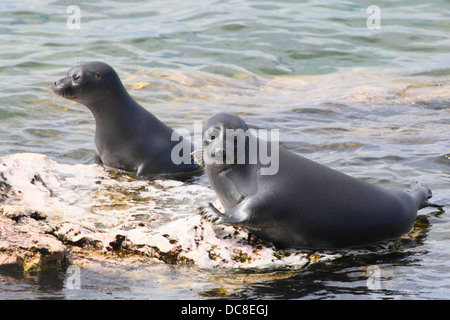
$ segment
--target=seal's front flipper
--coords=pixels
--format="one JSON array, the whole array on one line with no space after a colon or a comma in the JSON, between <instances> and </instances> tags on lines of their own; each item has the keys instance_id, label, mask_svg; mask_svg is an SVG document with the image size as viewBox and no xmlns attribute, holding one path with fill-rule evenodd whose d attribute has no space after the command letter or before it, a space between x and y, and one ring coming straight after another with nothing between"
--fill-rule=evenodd
<instances>
[{"instance_id":1,"label":"seal's front flipper","mask_svg":"<svg viewBox=\"0 0 450 320\"><path fill-rule=\"evenodd\" d=\"M100 157L98 153L96 152L94 156L94 160L95 164L102 165L103 165L103 162Z\"/></svg>"},{"instance_id":2,"label":"seal's front flipper","mask_svg":"<svg viewBox=\"0 0 450 320\"><path fill-rule=\"evenodd\" d=\"M212 203L207 203L209 205L198 208L199 213L209 221L218 224L223 224L233 226L241 226L245 225L245 221L246 221L249 214L246 210L246 206L241 203L225 213L221 213Z\"/></svg>"}]
</instances>

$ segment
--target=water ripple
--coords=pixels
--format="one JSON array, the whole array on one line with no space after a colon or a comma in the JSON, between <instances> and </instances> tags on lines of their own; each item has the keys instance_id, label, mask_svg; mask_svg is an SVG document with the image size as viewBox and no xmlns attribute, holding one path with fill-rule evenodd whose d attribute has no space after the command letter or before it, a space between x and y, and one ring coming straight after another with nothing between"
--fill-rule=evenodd
<instances>
[{"instance_id":1,"label":"water ripple","mask_svg":"<svg viewBox=\"0 0 450 320\"><path fill-rule=\"evenodd\" d=\"M67 29L67 6L73 3L61 0L41 2L25 1L0 1L0 83L0 155L22 152L43 153L62 163L89 163L93 161L95 124L92 115L84 106L55 97L50 88L51 83L65 74L71 66L87 60L101 59L114 66L133 97L169 125L193 131L194 120L204 121L215 112L226 111L241 115L254 128L279 129L282 146L341 171L383 186L406 188L412 180L420 180L432 187L435 201L450 205L449 137L450 133L450 58L450 30L447 1L376 1L381 10L381 30L368 30L366 9L374 1L229 1L201 0L194 3L174 1L122 1L84 2L79 4L81 11L81 29ZM400 241L395 249L348 258L304 272L233 288L232 296L266 298L428 298L445 299L450 297L448 217L426 210L428 221L420 220L418 238ZM185 273L179 269L189 286L196 282L196 292L211 294L223 292L216 275L208 274L208 281L200 271ZM151 288L162 297L192 297L192 292L185 293L172 271L165 273L164 282L173 283L176 289L151 283ZM12 292L17 297L21 291L32 291L36 287L1 274L0 292ZM376 292L367 289L365 271L369 264L381 267L383 290ZM124 298L133 296L125 287L130 280L124 275L116 286ZM71 292L55 290L53 297L70 296ZM137 290L148 296L149 292L136 282ZM98 293L106 295L103 282ZM95 289L91 288L84 293L95 295Z\"/></svg>"}]
</instances>

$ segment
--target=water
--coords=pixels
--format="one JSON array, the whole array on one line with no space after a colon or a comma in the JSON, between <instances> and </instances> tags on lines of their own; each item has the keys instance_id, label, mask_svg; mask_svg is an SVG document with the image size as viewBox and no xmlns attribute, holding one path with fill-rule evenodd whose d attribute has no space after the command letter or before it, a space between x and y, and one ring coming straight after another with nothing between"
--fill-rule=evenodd
<instances>
[{"instance_id":1,"label":"water","mask_svg":"<svg viewBox=\"0 0 450 320\"><path fill-rule=\"evenodd\" d=\"M351 175L382 186L406 188L415 179L428 184L433 191L435 202L450 206L450 54L450 5L448 1L376 1L381 10L381 29L367 29L369 1L204 1L192 3L177 1L125 1L81 2L80 29L69 29L67 25L69 1L1 1L0 9L0 156L23 152L42 153L63 164L92 164L94 121L86 107L56 97L50 90L51 83L64 75L70 67L87 60L104 60L116 69L133 97L171 127L192 130L195 119L204 121L217 111L236 112L254 127L279 129L284 147ZM101 270L83 270L80 290L67 288L67 272L25 275L17 270L0 269L0 298L109 299L199 299L220 296L232 298L343 299L450 299L450 221L447 214L428 208L421 211L414 232L388 249L367 254L353 254L298 270L286 268L257 270L203 270L187 266L162 266L142 263L139 267L106 264ZM368 266L379 267L378 289L369 287L368 282Z\"/></svg>"}]
</instances>

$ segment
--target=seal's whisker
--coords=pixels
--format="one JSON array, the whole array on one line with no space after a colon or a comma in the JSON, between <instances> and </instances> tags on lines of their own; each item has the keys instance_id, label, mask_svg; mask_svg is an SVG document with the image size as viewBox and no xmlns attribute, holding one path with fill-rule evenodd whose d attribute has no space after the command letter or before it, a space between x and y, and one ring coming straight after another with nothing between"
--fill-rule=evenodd
<instances>
[{"instance_id":1,"label":"seal's whisker","mask_svg":"<svg viewBox=\"0 0 450 320\"><path fill-rule=\"evenodd\" d=\"M196 162L202 167L204 167L203 154L203 150L202 148L200 149L194 150L191 154Z\"/></svg>"}]
</instances>

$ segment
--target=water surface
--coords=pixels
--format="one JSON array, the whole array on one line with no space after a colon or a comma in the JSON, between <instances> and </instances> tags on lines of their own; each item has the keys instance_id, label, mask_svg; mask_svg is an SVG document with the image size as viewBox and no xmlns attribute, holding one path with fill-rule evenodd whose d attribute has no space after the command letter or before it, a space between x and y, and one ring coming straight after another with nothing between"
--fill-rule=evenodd
<instances>
[{"instance_id":1,"label":"water surface","mask_svg":"<svg viewBox=\"0 0 450 320\"><path fill-rule=\"evenodd\" d=\"M0 9L0 156L21 152L42 153L59 162L71 164L93 163L95 122L86 107L56 97L50 90L51 83L64 75L70 67L87 60L103 60L115 68L132 95L145 107L174 128L185 128L194 133L194 120L204 121L215 112L224 111L240 114L253 127L279 129L283 146L314 160L367 181L388 187L407 188L410 182L420 179L433 190L435 202L450 206L450 6L448 1L376 1L381 10L380 29L367 29L369 1L196 1L195 5L179 1L83 1L78 4L81 11L80 29L69 29L67 25L69 1L1 1ZM187 266L143 266L137 269L107 265L103 271L83 270L81 289L68 289L66 272L24 275L16 270L0 270L0 298L116 299L198 299L219 296L234 298L341 299L450 299L450 222L447 214L431 209L421 210L414 232L388 249L366 254L354 254L299 270L201 270ZM367 283L369 266L380 267L380 290L369 289Z\"/></svg>"}]
</instances>

